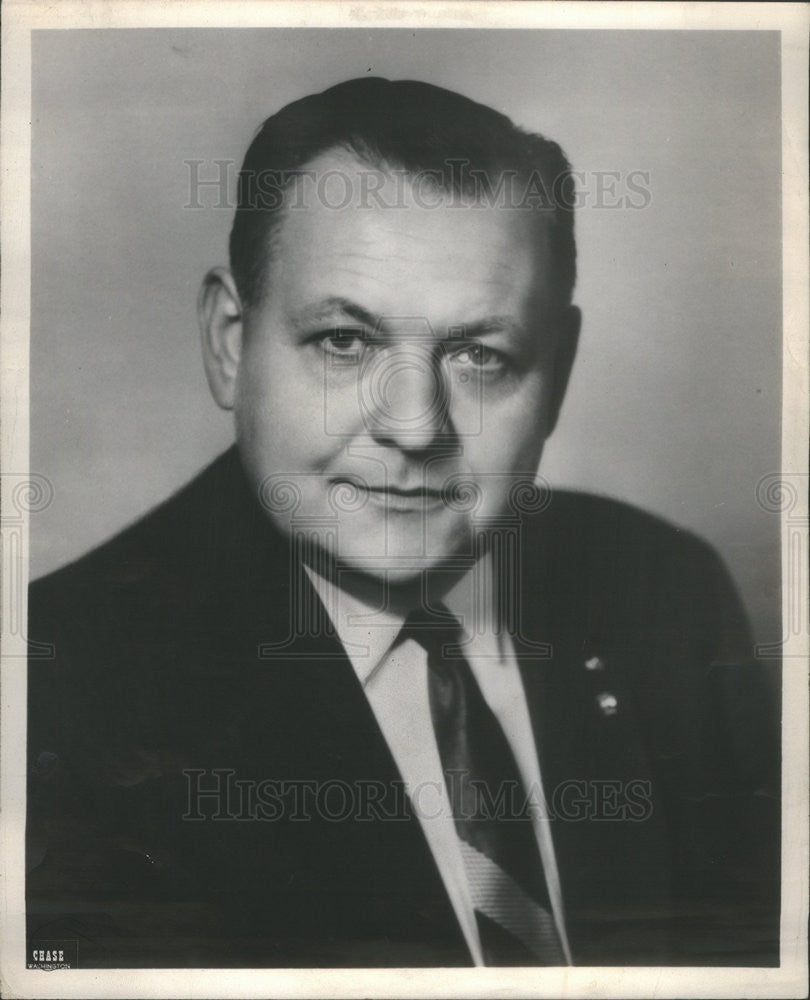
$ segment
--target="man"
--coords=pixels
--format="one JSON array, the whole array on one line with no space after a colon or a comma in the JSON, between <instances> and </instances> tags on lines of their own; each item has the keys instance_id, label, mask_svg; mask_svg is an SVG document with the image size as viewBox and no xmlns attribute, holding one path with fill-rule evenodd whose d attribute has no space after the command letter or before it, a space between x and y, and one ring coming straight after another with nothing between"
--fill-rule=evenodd
<instances>
[{"instance_id":1,"label":"man","mask_svg":"<svg viewBox=\"0 0 810 1000\"><path fill-rule=\"evenodd\" d=\"M29 941L76 940L82 966L414 966L486 964L766 964L776 962L774 751L743 613L718 559L701 542L619 503L537 489L541 450L558 417L578 339L571 175L559 146L458 95L421 83L362 78L298 101L268 119L247 151L230 245L231 267L207 274L199 304L206 374L216 402L234 413L237 444L170 501L101 548L32 587L29 634L55 654L30 664Z\"/></svg>"}]
</instances>

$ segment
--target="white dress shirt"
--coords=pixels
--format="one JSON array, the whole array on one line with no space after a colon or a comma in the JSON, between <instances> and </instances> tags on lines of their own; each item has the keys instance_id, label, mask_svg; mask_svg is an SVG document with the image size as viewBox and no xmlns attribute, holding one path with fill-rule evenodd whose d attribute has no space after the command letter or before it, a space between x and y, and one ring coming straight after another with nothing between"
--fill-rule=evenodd
<instances>
[{"instance_id":1,"label":"white dress shirt","mask_svg":"<svg viewBox=\"0 0 810 1000\"><path fill-rule=\"evenodd\" d=\"M477 924L444 777L430 711L426 651L413 637L392 648L405 619L391 609L371 607L307 568L307 572L341 640L399 770L414 811L419 820L476 966L485 965ZM464 654L485 699L504 730L530 801L530 810L547 883L550 904L566 960L571 965L557 868L543 791L539 762L521 676L508 632L492 627L492 608L478 610L477 627L469 631L463 624L472 622L472 570L444 598L444 603L461 621L464 632ZM489 572L489 559L483 568Z\"/></svg>"}]
</instances>

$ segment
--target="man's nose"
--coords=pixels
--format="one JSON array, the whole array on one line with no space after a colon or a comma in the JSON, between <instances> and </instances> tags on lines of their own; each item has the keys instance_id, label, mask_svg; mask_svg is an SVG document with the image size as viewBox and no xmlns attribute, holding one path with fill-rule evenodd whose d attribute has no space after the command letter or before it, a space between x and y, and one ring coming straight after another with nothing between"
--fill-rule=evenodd
<instances>
[{"instance_id":1,"label":"man's nose","mask_svg":"<svg viewBox=\"0 0 810 1000\"><path fill-rule=\"evenodd\" d=\"M409 345L386 348L372 359L364 373L361 383L361 404L364 420L369 431L378 442L410 451L421 451L431 446L447 424L449 400L449 386L434 345Z\"/></svg>"}]
</instances>

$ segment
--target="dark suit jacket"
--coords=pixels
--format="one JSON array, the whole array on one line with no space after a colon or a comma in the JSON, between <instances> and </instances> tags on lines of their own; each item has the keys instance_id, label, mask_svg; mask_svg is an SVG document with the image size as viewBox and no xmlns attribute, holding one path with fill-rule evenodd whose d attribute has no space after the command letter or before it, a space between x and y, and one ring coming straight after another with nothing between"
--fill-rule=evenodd
<instances>
[{"instance_id":1,"label":"dark suit jacket","mask_svg":"<svg viewBox=\"0 0 810 1000\"><path fill-rule=\"evenodd\" d=\"M294 609L321 609L304 575L290 570L298 557L258 506L232 449L168 502L98 550L33 585L30 598L28 873L27 896L30 941L78 940L79 966L467 966L469 954L419 825L401 791L397 769L342 647L317 613L300 617ZM575 964L774 964L777 960L778 814L773 796L775 744L743 614L720 562L703 543L623 504L582 495L555 493L548 509L522 520L520 539L520 623L515 640L554 819L552 825Z\"/></svg>"}]
</instances>

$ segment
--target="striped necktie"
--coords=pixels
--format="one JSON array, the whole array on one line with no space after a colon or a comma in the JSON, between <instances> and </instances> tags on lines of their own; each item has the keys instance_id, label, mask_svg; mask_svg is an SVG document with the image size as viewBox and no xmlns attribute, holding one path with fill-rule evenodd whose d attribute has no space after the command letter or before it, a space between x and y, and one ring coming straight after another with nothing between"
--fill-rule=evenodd
<instances>
[{"instance_id":1,"label":"striped necktie","mask_svg":"<svg viewBox=\"0 0 810 1000\"><path fill-rule=\"evenodd\" d=\"M427 651L429 695L432 718L486 964L536 966L565 964L549 901L542 864L532 824L526 808L526 796L513 755L499 723L485 701L469 665L460 651L461 629L458 621L443 607L437 617L428 618L421 612L410 614L400 636L413 638Z\"/></svg>"}]
</instances>

